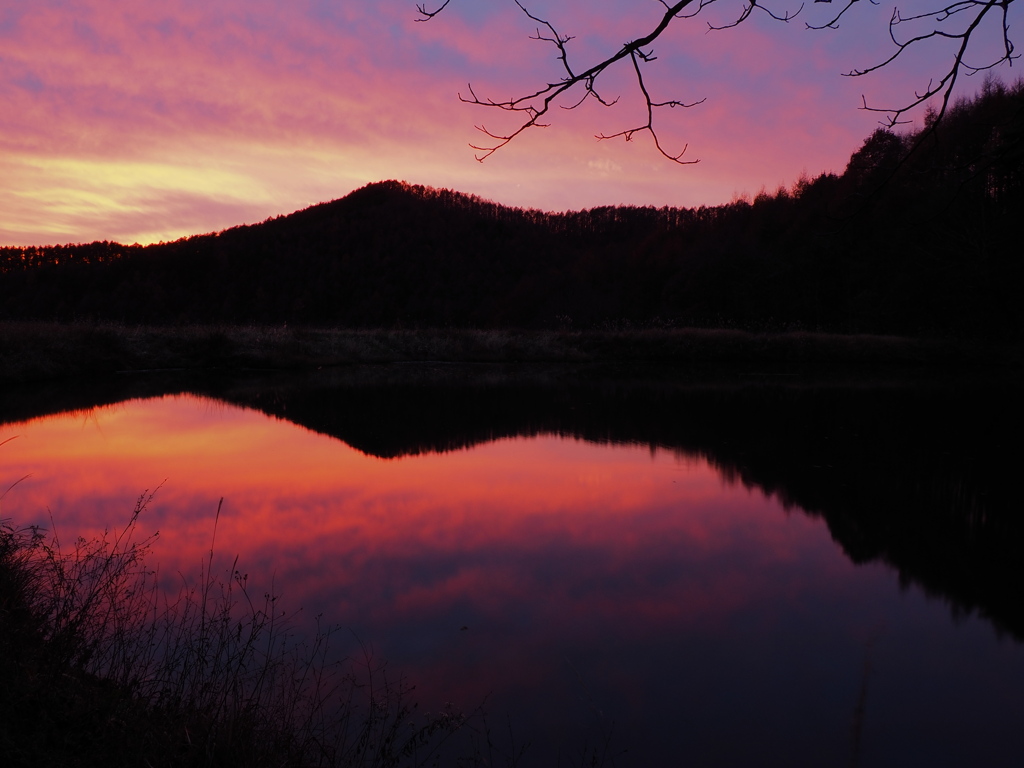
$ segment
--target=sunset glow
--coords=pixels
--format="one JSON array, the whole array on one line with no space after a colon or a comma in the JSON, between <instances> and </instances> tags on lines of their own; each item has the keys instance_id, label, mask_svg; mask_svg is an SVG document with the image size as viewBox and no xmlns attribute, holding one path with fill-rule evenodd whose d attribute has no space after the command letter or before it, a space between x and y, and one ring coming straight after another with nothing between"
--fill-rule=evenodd
<instances>
[{"instance_id":1,"label":"sunset glow","mask_svg":"<svg viewBox=\"0 0 1024 768\"><path fill-rule=\"evenodd\" d=\"M76 538L123 527L139 494L157 492L139 520L139 536L161 532L146 561L171 595L196 579L216 536L213 571L225 578L234 564L257 605L272 592L297 633L312 631L315 616L336 627L334 652L361 664L368 654L415 688L415 700L427 711L449 701L468 710L486 701L487 711L532 745L538 760L578 746L599 726L614 721L616 737L643 764L670 764L682 734L695 763L729 763L721 745L737 744L738 753L824 754L823 764L838 764L848 751L851 711L864 687L866 658L872 665L869 727L901 734L941 756L943 740L916 735L920 725L955 716L969 750L977 749L974 734L996 728L1016 734L1021 664L1019 645L997 641L983 619L965 615L951 632L947 605L899 584L896 572L878 563L854 566L833 539L825 522L724 477L696 456L632 444L599 444L549 435L501 439L457 451L381 459L292 423L211 399L167 395L0 426L3 489L18 480L0 502L0 520L57 530L66 549ZM872 729L872 743L883 754L903 754Z\"/></svg>"},{"instance_id":2,"label":"sunset glow","mask_svg":"<svg viewBox=\"0 0 1024 768\"><path fill-rule=\"evenodd\" d=\"M558 76L552 52L530 38L535 26L510 3L456 3L429 24L416 23L415 3L323 0L132 3L119 0L0 2L0 99L0 245L35 245L103 239L147 243L249 223L339 197L369 182L392 178L472 193L509 205L558 210L617 204L692 205L724 203L736 195L793 183L802 172L840 171L880 116L857 110L865 93L874 104L900 103L927 82L934 60L917 59L869 78L842 78L840 73L875 63L890 51L886 29L891 5L858 7L840 30L809 31L802 24L755 19L737 29L709 33L700 18L674 27L655 46L659 59L648 75L659 96L706 103L658 116L662 140L670 151L688 147L698 166L678 167L659 157L647 137L597 143L593 134L625 129L643 120L634 87L623 74L610 74L605 92L622 103L611 109L588 105L574 112L555 110L551 127L527 133L480 165L468 145L481 139L473 124L507 131L507 118L458 101L469 81L483 97L505 98ZM644 34L664 8L658 2L536 3L536 7L577 37L580 61L591 61L625 36Z\"/></svg>"},{"instance_id":3,"label":"sunset glow","mask_svg":"<svg viewBox=\"0 0 1024 768\"><path fill-rule=\"evenodd\" d=\"M140 523L142 534L160 533L153 561L173 588L182 574L194 574L210 550L219 498L225 499L216 531L218 559L225 568L235 556L258 590L277 584L291 607L318 611L381 637L410 622L447 633L470 621L479 636L508 631L512 620L521 636L518 653L540 652L551 624L575 626L581 642L596 624L618 626L625 636L639 638L684 621L719 628L741 609L756 604L765 589L785 589L787 576L768 586L762 575L807 558L808 548L830 555L835 549L812 520L786 518L778 504L740 486L729 487L706 462L640 446L609 447L552 437L505 439L469 450L388 460L365 455L338 441L251 411L186 397L163 397L3 426L0 440L18 436L4 447L4 475L28 476L3 502L3 517L56 529L64 542L123 526L138 495L157 490ZM706 568L720 569L725 578L713 584L695 575ZM518 626L517 615L526 610L532 618Z\"/></svg>"},{"instance_id":4,"label":"sunset glow","mask_svg":"<svg viewBox=\"0 0 1024 768\"><path fill-rule=\"evenodd\" d=\"M367 556L410 557L419 551L469 552L494 546L539 549L570 531L577 546L609 548L610 565L652 545L666 525L684 534L692 547L714 550L721 525L729 524L733 512L722 496L734 497L737 515L748 506L750 493L741 487L727 493L721 476L704 462L638 446L606 447L552 437L502 440L468 451L393 459L370 457L333 439L254 412L189 397L168 397L131 402L2 427L0 439L17 436L4 453L5 473L28 476L5 503L5 517L17 508L19 522L70 526L74 535L92 535L124 523L136 497L159 488L142 527L161 531L161 550L179 570L199 561L208 548L218 499L225 498L217 535L225 548L240 554L254 569L289 571L309 568L308 542L331 540L346 548L344 561L359 566ZM338 561L340 551L324 551L325 562ZM779 539L767 530L759 532L762 541ZM632 521L624 534L622 520Z\"/></svg>"}]
</instances>

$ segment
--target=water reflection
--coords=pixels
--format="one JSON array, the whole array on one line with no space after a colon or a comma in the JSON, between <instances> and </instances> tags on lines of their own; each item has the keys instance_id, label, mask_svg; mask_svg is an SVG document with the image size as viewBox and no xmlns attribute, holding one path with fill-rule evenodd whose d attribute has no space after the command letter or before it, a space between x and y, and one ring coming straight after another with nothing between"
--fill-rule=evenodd
<instances>
[{"instance_id":1,"label":"water reflection","mask_svg":"<svg viewBox=\"0 0 1024 768\"><path fill-rule=\"evenodd\" d=\"M1014 632L1020 607L1013 518L1003 510L1002 481L976 443L955 448L969 433L970 418L947 412L939 442L920 409L920 393L681 390L660 384L583 386L371 380L204 384L221 398L168 395L3 426L5 476L33 475L4 500L3 514L28 523L49 508L57 524L78 534L119 524L140 491L163 483L146 524L162 532L158 554L165 579L194 569L208 547L218 498L226 498L217 538L225 555L237 554L253 579L273 580L286 600L338 620L414 679L425 701L476 702L489 695L491 711L510 714L534 756L546 759L614 729L613 747L630 749L615 764L838 764L852 759L851 730L863 691L862 760L869 765L916 763L947 764L1017 755L1016 721L1023 702L1021 646L997 640L988 623L969 618L951 626L947 607L897 583L925 582L963 612L973 599L999 626ZM948 543L965 530L972 534L951 553ZM961 572L937 569L942 561L960 562ZM1004 594L989 594L1001 575Z\"/></svg>"}]
</instances>

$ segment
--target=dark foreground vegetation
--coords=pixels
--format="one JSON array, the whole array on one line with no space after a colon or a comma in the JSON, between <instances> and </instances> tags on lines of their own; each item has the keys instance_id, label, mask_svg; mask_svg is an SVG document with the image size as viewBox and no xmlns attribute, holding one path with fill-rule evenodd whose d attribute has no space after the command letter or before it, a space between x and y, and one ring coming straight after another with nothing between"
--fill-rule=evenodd
<instances>
[{"instance_id":1,"label":"dark foreground vegetation","mask_svg":"<svg viewBox=\"0 0 1024 768\"><path fill-rule=\"evenodd\" d=\"M794 186L722 206L691 209L612 207L560 214L508 208L459 193L390 182L369 185L342 199L258 224L146 247L113 243L0 249L0 319L160 324L216 323L381 328L435 327L599 329L701 327L1020 339L1024 328L1024 303L1018 300L1024 265L1019 257L1024 189L1024 86L988 81L979 95L952 108L941 123L906 136L878 129L852 156L844 172L803 179Z\"/></svg>"},{"instance_id":2,"label":"dark foreground vegetation","mask_svg":"<svg viewBox=\"0 0 1024 768\"><path fill-rule=\"evenodd\" d=\"M152 540L138 536L138 519L148 500L144 495L126 527L64 548L55 534L17 527L0 518L0 755L7 767L163 766L354 766L380 768L392 766L505 764L504 756L496 754L480 711L468 717L451 710L427 714L418 712L408 684L365 651L353 661L337 661L335 630L323 626L315 638L299 642L292 633L293 617L282 609L277 594L251 595L245 574L230 567L221 578L214 573L214 555L200 567L198 579L185 583L175 597L161 590L145 559Z\"/></svg>"}]
</instances>

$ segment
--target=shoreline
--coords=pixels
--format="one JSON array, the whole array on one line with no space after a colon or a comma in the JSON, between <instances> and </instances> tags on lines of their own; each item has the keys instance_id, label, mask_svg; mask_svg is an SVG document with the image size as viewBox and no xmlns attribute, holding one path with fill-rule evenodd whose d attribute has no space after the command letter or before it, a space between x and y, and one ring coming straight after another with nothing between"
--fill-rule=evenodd
<instances>
[{"instance_id":1,"label":"shoreline","mask_svg":"<svg viewBox=\"0 0 1024 768\"><path fill-rule=\"evenodd\" d=\"M0 322L0 387L129 372L188 371L298 371L366 364L424 363L435 364L492 364L603 365L670 368L686 374L719 374L790 379L807 375L872 376L884 374L902 377L1018 376L1024 351L1019 345L973 340L830 334L804 332L762 333L725 329L653 329L612 331L441 329L350 329L243 326L127 326L108 324L65 324L34 322Z\"/></svg>"}]
</instances>

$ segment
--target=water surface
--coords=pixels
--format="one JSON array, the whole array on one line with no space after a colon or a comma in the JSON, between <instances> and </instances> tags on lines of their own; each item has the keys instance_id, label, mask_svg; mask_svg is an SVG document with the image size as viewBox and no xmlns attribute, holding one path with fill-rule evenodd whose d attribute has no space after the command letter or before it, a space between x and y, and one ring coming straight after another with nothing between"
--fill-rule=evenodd
<instances>
[{"instance_id":1,"label":"water surface","mask_svg":"<svg viewBox=\"0 0 1024 768\"><path fill-rule=\"evenodd\" d=\"M942 593L928 567L893 566L903 548L897 535L885 556L851 556L851 541L870 541L839 533L829 484L811 486L825 507L806 511L793 500L815 496L797 483L754 482L767 471L748 445L731 464L710 448L620 438L622 428L550 429L534 414L531 428L482 427L474 438L421 440L403 448L344 411L333 421L351 426L365 450L282 417L292 410L300 423L309 408L278 393L263 396L263 410L190 393L149 397L4 424L0 438L19 437L3 447L3 481L31 475L3 499L2 516L57 527L63 538L123 525L139 493L160 487L142 520L142 530L161 532L153 557L166 580L195 571L212 543L214 513L224 497L215 546L225 568L237 553L242 570L310 618L320 613L347 629L347 652L363 644L413 681L425 708L451 702L468 709L483 701L503 729L507 717L531 764L572 764L585 744L609 743L609 765L759 765L1012 765L1024 746L1018 731L1024 704L1024 653L1000 598L973 611L980 598L959 582ZM358 402L358 392L334 394Z\"/></svg>"}]
</instances>

